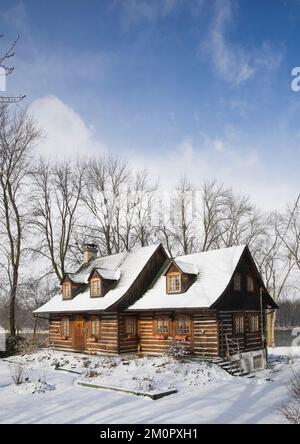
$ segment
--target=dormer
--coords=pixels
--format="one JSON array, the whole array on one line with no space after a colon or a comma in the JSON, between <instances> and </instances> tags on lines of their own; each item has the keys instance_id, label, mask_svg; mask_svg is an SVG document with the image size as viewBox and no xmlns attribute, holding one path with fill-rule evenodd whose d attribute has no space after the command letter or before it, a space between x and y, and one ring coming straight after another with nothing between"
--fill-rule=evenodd
<instances>
[{"instance_id":1,"label":"dormer","mask_svg":"<svg viewBox=\"0 0 300 444\"><path fill-rule=\"evenodd\" d=\"M72 280L72 276L71 278L70 274L66 274L63 278L61 285L62 285L62 299L65 300L69 300L73 298L77 293L79 288L79 284L78 284Z\"/></svg>"},{"instance_id":2,"label":"dormer","mask_svg":"<svg viewBox=\"0 0 300 444\"><path fill-rule=\"evenodd\" d=\"M198 270L195 265L190 263L173 260L165 273L166 279L166 292L169 294L175 294L184 293L192 284L195 280L198 274Z\"/></svg>"},{"instance_id":3,"label":"dormer","mask_svg":"<svg viewBox=\"0 0 300 444\"><path fill-rule=\"evenodd\" d=\"M97 297L101 297L103 296L102 285L102 281L101 277L97 271L98 270L94 270L91 274L89 278L90 288L90 297L92 298Z\"/></svg>"},{"instance_id":4,"label":"dormer","mask_svg":"<svg viewBox=\"0 0 300 444\"><path fill-rule=\"evenodd\" d=\"M88 279L89 283L90 291L90 298L98 297L102 297L111 289L115 286L117 282L120 278L120 270L112 270L100 268L96 268L92 270Z\"/></svg>"},{"instance_id":5,"label":"dormer","mask_svg":"<svg viewBox=\"0 0 300 444\"><path fill-rule=\"evenodd\" d=\"M69 279L67 279L63 282L62 286L62 289L63 299L71 299L72 297L72 285Z\"/></svg>"}]
</instances>

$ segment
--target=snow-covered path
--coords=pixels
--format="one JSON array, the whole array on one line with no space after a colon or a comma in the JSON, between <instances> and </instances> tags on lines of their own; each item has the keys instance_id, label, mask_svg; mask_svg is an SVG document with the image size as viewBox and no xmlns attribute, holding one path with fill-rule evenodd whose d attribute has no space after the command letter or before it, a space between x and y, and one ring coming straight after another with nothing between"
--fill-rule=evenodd
<instances>
[{"instance_id":1,"label":"snow-covered path","mask_svg":"<svg viewBox=\"0 0 300 444\"><path fill-rule=\"evenodd\" d=\"M284 422L278 411L278 407L286 397L286 385L294 370L300 370L299 360L292 365L284 364L278 364L276 371L268 375L273 381L268 383L264 377L247 380L242 378L231 378L218 382L213 382L155 401L149 399L127 394L81 387L75 384L77 376L73 374L55 371L51 369L47 370L47 382L56 386L56 390L40 394L18 393L11 380L8 362L0 360L0 423L177 423L273 423Z\"/></svg>"}]
</instances>

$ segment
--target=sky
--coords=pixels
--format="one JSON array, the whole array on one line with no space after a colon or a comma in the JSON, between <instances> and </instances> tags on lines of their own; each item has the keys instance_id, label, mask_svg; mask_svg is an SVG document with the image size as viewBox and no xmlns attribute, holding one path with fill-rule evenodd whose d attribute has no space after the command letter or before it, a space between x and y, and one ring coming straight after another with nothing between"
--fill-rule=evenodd
<instances>
[{"instance_id":1,"label":"sky","mask_svg":"<svg viewBox=\"0 0 300 444\"><path fill-rule=\"evenodd\" d=\"M26 0L0 0L0 32L5 35L0 41L2 53L19 34L14 60L15 72L7 79L7 93L12 94L22 93L27 95L21 106L28 106L46 135L38 150L57 157L86 156L106 152L122 156L135 167L149 169L153 177L160 177L161 187L170 188L185 174L196 187L205 179L216 179L251 197L263 209L282 208L295 198L300 189L299 166L300 142L300 93L292 90L292 69L300 65L300 0L133 0Z\"/></svg>"}]
</instances>

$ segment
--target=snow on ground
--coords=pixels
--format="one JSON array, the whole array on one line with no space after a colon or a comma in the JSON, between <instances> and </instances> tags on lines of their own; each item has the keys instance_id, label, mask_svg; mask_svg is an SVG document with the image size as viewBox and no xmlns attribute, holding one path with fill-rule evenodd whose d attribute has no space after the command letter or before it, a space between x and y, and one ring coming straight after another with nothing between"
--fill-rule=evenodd
<instances>
[{"instance_id":1,"label":"snow on ground","mask_svg":"<svg viewBox=\"0 0 300 444\"><path fill-rule=\"evenodd\" d=\"M28 380L17 387L13 382L10 374L13 364L0 359L0 423L177 423L276 423L284 421L277 409L287 396L287 384L294 372L300 370L300 349L277 348L270 350L272 369L256 373L253 379L232 377L217 367L194 362L188 363L175 362L166 357L154 358L138 358L126 357L108 358L59 352L48 349L29 355L13 357L13 361L26 363L23 377ZM77 380L84 380L131 388L136 388L158 390L173 387L178 388L178 393L155 401L142 397L113 391L88 388L77 385ZM83 374L69 373L55 370L55 366L72 369Z\"/></svg>"},{"instance_id":2,"label":"snow on ground","mask_svg":"<svg viewBox=\"0 0 300 444\"><path fill-rule=\"evenodd\" d=\"M118 357L85 356L79 354L58 352L49 349L29 355L14 357L14 361L22 363L25 368L25 375L29 372L36 372L39 380L44 379L41 375L51 369L63 369L82 374L78 379L80 381L125 388L137 391L148 392L153 392L164 391L169 389L186 390L212 382L216 382L230 378L229 374L215 365L210 365L206 363L186 362L181 362L165 357L146 357L138 358L134 356ZM28 377L30 381L34 379L32 375Z\"/></svg>"}]
</instances>

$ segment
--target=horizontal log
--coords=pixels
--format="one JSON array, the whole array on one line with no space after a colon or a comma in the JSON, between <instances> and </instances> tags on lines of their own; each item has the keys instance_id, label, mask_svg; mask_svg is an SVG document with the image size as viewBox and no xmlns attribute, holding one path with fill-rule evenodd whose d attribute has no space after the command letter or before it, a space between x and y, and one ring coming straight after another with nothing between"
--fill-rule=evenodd
<instances>
[{"instance_id":1,"label":"horizontal log","mask_svg":"<svg viewBox=\"0 0 300 444\"><path fill-rule=\"evenodd\" d=\"M126 352L128 353L133 352L137 352L138 348L137 350L137 347L120 347L120 351L122 352Z\"/></svg>"},{"instance_id":2,"label":"horizontal log","mask_svg":"<svg viewBox=\"0 0 300 444\"><path fill-rule=\"evenodd\" d=\"M196 320L194 319L193 321L194 325L210 324L213 325L217 324L217 321L212 319L206 320Z\"/></svg>"}]
</instances>

